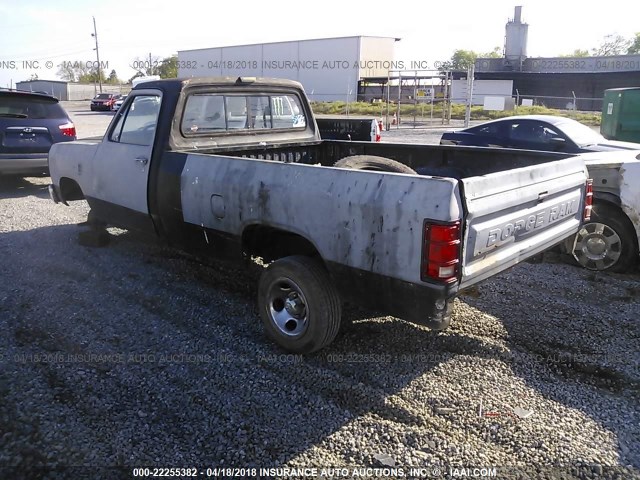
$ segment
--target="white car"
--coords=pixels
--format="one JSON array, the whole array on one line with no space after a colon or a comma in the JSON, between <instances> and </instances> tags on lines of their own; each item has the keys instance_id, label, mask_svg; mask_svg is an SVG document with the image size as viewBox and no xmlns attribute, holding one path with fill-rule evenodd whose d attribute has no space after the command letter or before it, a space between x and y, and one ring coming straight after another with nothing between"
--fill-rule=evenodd
<instances>
[{"instance_id":1,"label":"white car","mask_svg":"<svg viewBox=\"0 0 640 480\"><path fill-rule=\"evenodd\" d=\"M126 99L127 97L127 95L121 95L116 101L113 106L112 109L113 111L117 111L121 106Z\"/></svg>"}]
</instances>

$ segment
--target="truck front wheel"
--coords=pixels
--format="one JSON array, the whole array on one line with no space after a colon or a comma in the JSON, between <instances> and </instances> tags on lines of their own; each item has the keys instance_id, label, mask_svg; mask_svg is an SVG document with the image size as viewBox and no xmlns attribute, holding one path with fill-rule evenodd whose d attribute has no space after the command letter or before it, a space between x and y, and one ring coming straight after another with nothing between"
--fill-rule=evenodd
<instances>
[{"instance_id":1,"label":"truck front wheel","mask_svg":"<svg viewBox=\"0 0 640 480\"><path fill-rule=\"evenodd\" d=\"M258 291L258 306L267 335L282 347L291 352L304 354L313 352L330 344L336 336L340 327L341 315L341 305L339 296L331 281L328 273L320 262L305 256L290 256L275 261L266 268L260 279Z\"/></svg>"},{"instance_id":2,"label":"truck front wheel","mask_svg":"<svg viewBox=\"0 0 640 480\"><path fill-rule=\"evenodd\" d=\"M600 204L596 204L593 209L590 221L584 224L576 236L572 254L580 265L591 270L617 272L624 272L632 270L636 265L638 257L638 249L634 229L624 214L618 209Z\"/></svg>"}]
</instances>

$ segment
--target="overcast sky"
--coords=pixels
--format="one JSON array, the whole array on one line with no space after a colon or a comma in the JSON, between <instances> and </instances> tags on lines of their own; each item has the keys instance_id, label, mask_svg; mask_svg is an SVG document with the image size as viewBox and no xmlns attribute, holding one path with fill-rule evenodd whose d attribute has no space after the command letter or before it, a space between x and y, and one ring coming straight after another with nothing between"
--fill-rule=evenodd
<instances>
[{"instance_id":1,"label":"overcast sky","mask_svg":"<svg viewBox=\"0 0 640 480\"><path fill-rule=\"evenodd\" d=\"M555 56L598 46L605 35L617 33L630 38L640 29L640 8L637 1L611 0L597 4L580 1L541 0L531 1L496 0L481 2L476 0L367 2L363 1L352 2L327 0L310 2L228 1L194 0L187 2L167 2L166 8L157 0L114 0L95 2L68 0L0 0L0 87L27 79L35 72L40 79L56 79L57 63L67 61L95 59L92 16L96 18L101 59L124 80L136 73L128 66L138 57L165 57L180 50L239 44L357 35L387 36L403 38L396 46L396 60L420 60L432 63L448 59L455 49L470 49L484 53L504 44L504 25L513 15L515 4L523 5L523 20L529 24L528 56ZM25 69L22 61L38 61L39 70Z\"/></svg>"}]
</instances>

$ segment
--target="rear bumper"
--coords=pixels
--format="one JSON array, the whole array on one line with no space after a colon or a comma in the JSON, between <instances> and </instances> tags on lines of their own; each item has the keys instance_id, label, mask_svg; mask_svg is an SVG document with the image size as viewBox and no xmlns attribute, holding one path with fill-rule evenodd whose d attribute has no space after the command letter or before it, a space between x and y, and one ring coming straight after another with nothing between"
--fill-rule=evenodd
<instances>
[{"instance_id":1,"label":"rear bumper","mask_svg":"<svg viewBox=\"0 0 640 480\"><path fill-rule=\"evenodd\" d=\"M447 328L450 321L453 302L458 290L458 284L434 284L429 283L415 284L369 272L352 268L332 262L326 264L344 300L350 301L368 309L397 317L410 322L426 326L435 330L441 330Z\"/></svg>"},{"instance_id":2,"label":"rear bumper","mask_svg":"<svg viewBox=\"0 0 640 480\"><path fill-rule=\"evenodd\" d=\"M48 174L48 157L46 153L44 154L40 153L38 154L0 154L0 174Z\"/></svg>"}]
</instances>

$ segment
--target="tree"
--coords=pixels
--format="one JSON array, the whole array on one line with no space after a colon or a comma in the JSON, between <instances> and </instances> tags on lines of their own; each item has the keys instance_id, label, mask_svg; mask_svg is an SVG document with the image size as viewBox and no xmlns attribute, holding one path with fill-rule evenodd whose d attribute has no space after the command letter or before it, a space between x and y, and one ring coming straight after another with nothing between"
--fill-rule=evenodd
<instances>
[{"instance_id":1,"label":"tree","mask_svg":"<svg viewBox=\"0 0 640 480\"><path fill-rule=\"evenodd\" d=\"M441 65L441 71L450 70L466 71L470 65L475 64L475 61L478 55L475 51L459 49L455 50L450 60Z\"/></svg>"},{"instance_id":2,"label":"tree","mask_svg":"<svg viewBox=\"0 0 640 480\"><path fill-rule=\"evenodd\" d=\"M440 70L443 71L449 70L466 71L470 66L475 64L477 58L502 58L502 52L500 47L495 47L493 50L487 53L478 53L474 51L461 49L455 50L450 60L441 65Z\"/></svg>"},{"instance_id":3,"label":"tree","mask_svg":"<svg viewBox=\"0 0 640 480\"><path fill-rule=\"evenodd\" d=\"M500 58L503 56L501 47L497 46L490 52L486 53L482 53L478 55L477 56L477 57L482 58Z\"/></svg>"},{"instance_id":4,"label":"tree","mask_svg":"<svg viewBox=\"0 0 640 480\"><path fill-rule=\"evenodd\" d=\"M63 80L70 82L76 82L76 71L72 64L74 62L63 62L58 65L58 69L56 75Z\"/></svg>"},{"instance_id":5,"label":"tree","mask_svg":"<svg viewBox=\"0 0 640 480\"><path fill-rule=\"evenodd\" d=\"M95 83L99 82L99 75L100 79L103 83L107 82L103 71L94 66L90 66L92 67L87 68L85 72L78 77L78 82L83 83Z\"/></svg>"},{"instance_id":6,"label":"tree","mask_svg":"<svg viewBox=\"0 0 640 480\"><path fill-rule=\"evenodd\" d=\"M75 61L65 61L58 65L57 76L66 81L72 82L91 83L98 82L98 69L94 62L77 60ZM100 70L101 81L106 82L104 72Z\"/></svg>"},{"instance_id":7,"label":"tree","mask_svg":"<svg viewBox=\"0 0 640 480\"><path fill-rule=\"evenodd\" d=\"M141 58L137 56L130 66L136 73L132 79L142 76L147 76L158 75L158 70L160 66L160 57L151 55Z\"/></svg>"},{"instance_id":8,"label":"tree","mask_svg":"<svg viewBox=\"0 0 640 480\"><path fill-rule=\"evenodd\" d=\"M621 55L625 54L632 45L632 41L623 37L623 36L615 34L612 34L605 36L603 41L599 47L592 49L593 56L606 56Z\"/></svg>"},{"instance_id":9,"label":"tree","mask_svg":"<svg viewBox=\"0 0 640 480\"><path fill-rule=\"evenodd\" d=\"M160 65L158 68L158 75L162 78L177 78L178 74L178 59L177 55L172 55L161 60Z\"/></svg>"},{"instance_id":10,"label":"tree","mask_svg":"<svg viewBox=\"0 0 640 480\"><path fill-rule=\"evenodd\" d=\"M113 70L110 72L108 79L107 77L106 83L113 84L120 84L121 82L116 73L115 69L111 69Z\"/></svg>"},{"instance_id":11,"label":"tree","mask_svg":"<svg viewBox=\"0 0 640 480\"><path fill-rule=\"evenodd\" d=\"M178 74L178 58L176 54L163 58L156 56L149 56L145 58L136 57L130 66L136 71L135 75L128 80L130 84L134 78L156 75L160 76L160 78L177 78Z\"/></svg>"},{"instance_id":12,"label":"tree","mask_svg":"<svg viewBox=\"0 0 640 480\"><path fill-rule=\"evenodd\" d=\"M631 42L630 46L628 47L627 54L640 54L640 32L635 33L635 37Z\"/></svg>"},{"instance_id":13,"label":"tree","mask_svg":"<svg viewBox=\"0 0 640 480\"><path fill-rule=\"evenodd\" d=\"M579 49L575 49L572 53L559 55L559 57L586 57L590 56L588 50Z\"/></svg>"}]
</instances>

